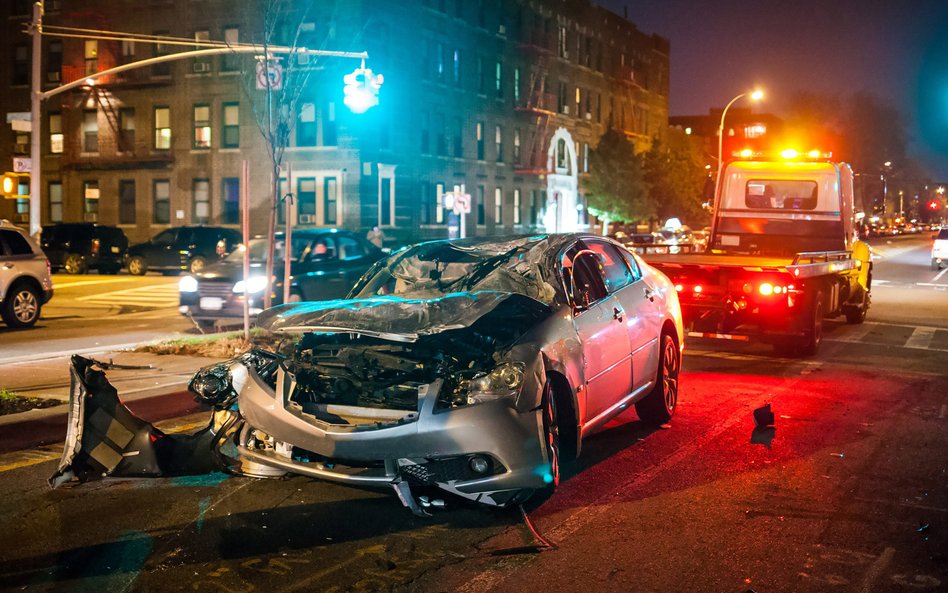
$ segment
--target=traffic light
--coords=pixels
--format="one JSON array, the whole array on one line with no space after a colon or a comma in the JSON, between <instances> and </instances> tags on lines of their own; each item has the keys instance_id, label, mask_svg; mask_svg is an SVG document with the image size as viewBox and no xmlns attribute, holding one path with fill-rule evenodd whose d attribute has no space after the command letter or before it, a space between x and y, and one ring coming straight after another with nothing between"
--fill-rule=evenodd
<instances>
[{"instance_id":1,"label":"traffic light","mask_svg":"<svg viewBox=\"0 0 948 593\"><path fill-rule=\"evenodd\" d=\"M384 80L381 74L377 75L373 74L372 70L365 68L364 64L351 73L344 76L344 104L354 113L361 114L379 103L378 96L380 87Z\"/></svg>"},{"instance_id":2,"label":"traffic light","mask_svg":"<svg viewBox=\"0 0 948 593\"><path fill-rule=\"evenodd\" d=\"M937 210L941 207L940 206L939 202L935 200L931 200L928 204L928 208L933 211Z\"/></svg>"},{"instance_id":3,"label":"traffic light","mask_svg":"<svg viewBox=\"0 0 948 593\"><path fill-rule=\"evenodd\" d=\"M0 176L0 194L3 198L10 199L29 199L29 174L7 172Z\"/></svg>"}]
</instances>

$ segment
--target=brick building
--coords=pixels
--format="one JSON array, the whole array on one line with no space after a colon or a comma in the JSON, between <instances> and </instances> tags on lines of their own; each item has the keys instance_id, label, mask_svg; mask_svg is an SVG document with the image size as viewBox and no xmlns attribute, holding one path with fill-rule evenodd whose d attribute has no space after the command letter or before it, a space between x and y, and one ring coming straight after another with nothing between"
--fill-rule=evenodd
<instances>
[{"instance_id":1,"label":"brick building","mask_svg":"<svg viewBox=\"0 0 948 593\"><path fill-rule=\"evenodd\" d=\"M585 0L429 0L393 3L380 0L341 0L310 3L267 0L46 0L45 25L204 40L262 42L290 43L298 35L299 47L369 52L368 66L385 76L379 105L363 114L353 114L343 105L342 76L359 65L350 59L287 57L302 81L287 128L282 191L295 193L293 219L299 226L343 226L360 232L379 224L392 242L446 237L453 217L442 205L442 193L463 186L472 199L472 213L466 217L467 236L581 228L588 223L582 193L589 152L609 125L623 130L641 150L667 130L669 42ZM237 225L241 162L251 162L252 232L264 232L271 184L268 152L257 123L264 95L254 87L255 56L230 54L166 63L113 76L49 99L43 107L42 222L91 220L120 225L133 240L141 240L170 225L197 223ZM46 90L113 66L194 47L48 35L43 39L42 74ZM30 38L22 32L29 20L30 2L10 0L0 10L9 31L0 41L0 80L9 80L9 90L0 99L5 113L29 110ZM0 161L28 152L29 135L4 126L0 132ZM27 223L28 205L0 199L0 216ZM279 27L269 27L266 8L277 4L288 6Z\"/></svg>"},{"instance_id":2,"label":"brick building","mask_svg":"<svg viewBox=\"0 0 948 593\"><path fill-rule=\"evenodd\" d=\"M730 158L734 152L749 148L754 151L770 151L780 143L784 130L783 120L775 115L764 113L754 113L750 108L732 107L727 114L724 130L723 152L726 158ZM671 116L668 123L671 127L682 130L686 134L701 139L708 163L717 163L718 139L718 129L720 125L722 112L722 108L714 108L706 115Z\"/></svg>"}]
</instances>

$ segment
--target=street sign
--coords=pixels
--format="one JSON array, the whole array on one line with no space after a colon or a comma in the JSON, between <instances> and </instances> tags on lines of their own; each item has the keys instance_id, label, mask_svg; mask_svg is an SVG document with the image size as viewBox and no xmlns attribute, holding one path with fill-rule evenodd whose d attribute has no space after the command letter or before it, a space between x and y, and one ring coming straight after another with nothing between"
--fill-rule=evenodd
<instances>
[{"instance_id":1,"label":"street sign","mask_svg":"<svg viewBox=\"0 0 948 593\"><path fill-rule=\"evenodd\" d=\"M281 90L283 86L283 66L280 64L271 60L267 61L259 60L256 66L256 86L257 90Z\"/></svg>"},{"instance_id":2,"label":"street sign","mask_svg":"<svg viewBox=\"0 0 948 593\"><path fill-rule=\"evenodd\" d=\"M470 194L464 193L457 193L455 196L453 209L455 213L462 214L460 213L467 214L471 213L471 198Z\"/></svg>"},{"instance_id":3,"label":"street sign","mask_svg":"<svg viewBox=\"0 0 948 593\"><path fill-rule=\"evenodd\" d=\"M28 173L32 172L32 162L30 158L20 157L13 157L13 172L20 173Z\"/></svg>"}]
</instances>

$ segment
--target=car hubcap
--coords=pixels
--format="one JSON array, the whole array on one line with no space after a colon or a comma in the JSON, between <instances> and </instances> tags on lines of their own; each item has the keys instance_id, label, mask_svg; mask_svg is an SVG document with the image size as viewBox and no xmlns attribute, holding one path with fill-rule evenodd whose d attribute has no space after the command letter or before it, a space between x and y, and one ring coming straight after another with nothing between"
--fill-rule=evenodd
<instances>
[{"instance_id":1,"label":"car hubcap","mask_svg":"<svg viewBox=\"0 0 948 593\"><path fill-rule=\"evenodd\" d=\"M74 256L70 256L65 263L65 267L67 272L73 274L78 273L80 267L79 263L78 258Z\"/></svg>"},{"instance_id":2,"label":"car hubcap","mask_svg":"<svg viewBox=\"0 0 948 593\"><path fill-rule=\"evenodd\" d=\"M665 340L663 356L663 391L666 408L670 411L674 410L677 402L678 385L678 381L680 369L678 349L671 337L666 336Z\"/></svg>"},{"instance_id":3,"label":"car hubcap","mask_svg":"<svg viewBox=\"0 0 948 593\"><path fill-rule=\"evenodd\" d=\"M130 273L134 274L138 274L141 270L142 265L141 261L137 259L133 259L129 264L129 269Z\"/></svg>"},{"instance_id":4,"label":"car hubcap","mask_svg":"<svg viewBox=\"0 0 948 593\"><path fill-rule=\"evenodd\" d=\"M196 273L202 271L205 266L203 260L198 259L191 262L190 270L192 273Z\"/></svg>"},{"instance_id":5,"label":"car hubcap","mask_svg":"<svg viewBox=\"0 0 948 593\"><path fill-rule=\"evenodd\" d=\"M38 306L37 301L33 293L27 290L23 290L16 294L14 299L13 310L18 321L27 323L33 320L37 312Z\"/></svg>"}]
</instances>

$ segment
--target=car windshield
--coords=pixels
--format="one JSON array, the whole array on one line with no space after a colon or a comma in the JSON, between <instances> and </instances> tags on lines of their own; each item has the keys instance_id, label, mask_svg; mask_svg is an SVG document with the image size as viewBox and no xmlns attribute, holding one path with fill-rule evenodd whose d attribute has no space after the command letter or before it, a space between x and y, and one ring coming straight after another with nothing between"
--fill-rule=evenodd
<instances>
[{"instance_id":1,"label":"car windshield","mask_svg":"<svg viewBox=\"0 0 948 593\"><path fill-rule=\"evenodd\" d=\"M391 295L419 299L437 298L452 293L470 291L493 290L523 294L546 304L552 304L556 292L549 281L551 271L543 268L543 249L535 249L546 237L540 236L503 241L472 243L435 242L422 244L395 254L375 265L354 287L351 298L366 298Z\"/></svg>"},{"instance_id":2,"label":"car windshield","mask_svg":"<svg viewBox=\"0 0 948 593\"><path fill-rule=\"evenodd\" d=\"M254 262L262 262L266 260L267 248L268 239L262 238L250 239L249 245L250 255L250 260ZM301 255L308 252L314 241L312 236L301 235L292 237L293 249L292 261L299 261ZM275 243L275 260L282 261L285 253L285 242L282 236L277 236ZM224 259L235 262L241 262L243 259L244 245L240 245Z\"/></svg>"}]
</instances>

